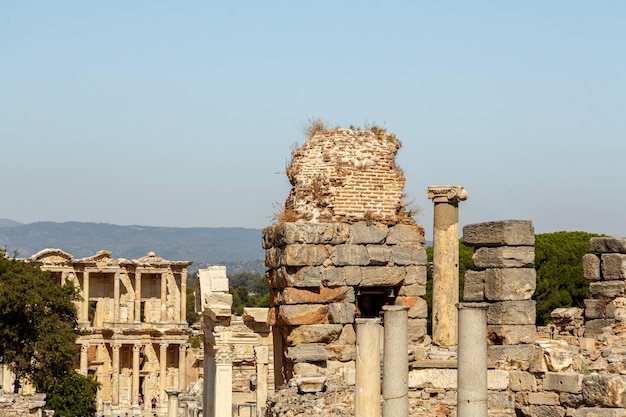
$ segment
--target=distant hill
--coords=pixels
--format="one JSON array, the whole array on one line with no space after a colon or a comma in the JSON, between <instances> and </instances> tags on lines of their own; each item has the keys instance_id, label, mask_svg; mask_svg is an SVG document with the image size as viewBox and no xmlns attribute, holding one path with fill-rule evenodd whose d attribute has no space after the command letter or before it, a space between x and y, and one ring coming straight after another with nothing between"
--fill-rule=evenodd
<instances>
[{"instance_id":1,"label":"distant hill","mask_svg":"<svg viewBox=\"0 0 626 417\"><path fill-rule=\"evenodd\" d=\"M169 260L185 260L195 262L189 269L194 270L211 265L225 265L229 274L244 272L262 272L266 269L263 264L264 252L261 246L261 230L244 228L185 228L138 226L123 226L101 223L65 222L66 223L42 222L23 224L7 219L0 219L0 248L6 248L11 255L17 250L18 257L26 258L45 248L59 248L77 258L89 257L100 250L110 250L113 258L135 259L143 256L150 252L154 252L159 256Z\"/></svg>"}]
</instances>

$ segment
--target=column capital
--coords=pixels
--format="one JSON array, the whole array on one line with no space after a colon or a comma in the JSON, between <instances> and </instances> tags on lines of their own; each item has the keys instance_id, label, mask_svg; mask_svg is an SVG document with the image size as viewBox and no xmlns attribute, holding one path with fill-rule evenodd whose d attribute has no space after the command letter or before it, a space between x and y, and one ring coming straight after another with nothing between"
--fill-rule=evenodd
<instances>
[{"instance_id":1,"label":"column capital","mask_svg":"<svg viewBox=\"0 0 626 417\"><path fill-rule=\"evenodd\" d=\"M468 193L463 186L449 185L439 185L437 186L430 186L427 188L426 197L429 199L433 200L434 203L443 202L447 202L452 203L466 200L468 197Z\"/></svg>"},{"instance_id":2,"label":"column capital","mask_svg":"<svg viewBox=\"0 0 626 417\"><path fill-rule=\"evenodd\" d=\"M141 343L137 343L133 344L133 352L139 352L141 348Z\"/></svg>"},{"instance_id":3,"label":"column capital","mask_svg":"<svg viewBox=\"0 0 626 417\"><path fill-rule=\"evenodd\" d=\"M113 350L115 351L115 350L119 351L122 346L122 344L120 343L112 343L111 345Z\"/></svg>"},{"instance_id":4,"label":"column capital","mask_svg":"<svg viewBox=\"0 0 626 417\"><path fill-rule=\"evenodd\" d=\"M215 347L215 360L217 364L231 364L233 359L233 353L231 347L222 345Z\"/></svg>"},{"instance_id":5,"label":"column capital","mask_svg":"<svg viewBox=\"0 0 626 417\"><path fill-rule=\"evenodd\" d=\"M170 345L169 344L168 342L160 342L159 344L161 349L166 348Z\"/></svg>"},{"instance_id":6,"label":"column capital","mask_svg":"<svg viewBox=\"0 0 626 417\"><path fill-rule=\"evenodd\" d=\"M87 353L89 346L89 342L85 343L82 343L81 346L81 353Z\"/></svg>"}]
</instances>

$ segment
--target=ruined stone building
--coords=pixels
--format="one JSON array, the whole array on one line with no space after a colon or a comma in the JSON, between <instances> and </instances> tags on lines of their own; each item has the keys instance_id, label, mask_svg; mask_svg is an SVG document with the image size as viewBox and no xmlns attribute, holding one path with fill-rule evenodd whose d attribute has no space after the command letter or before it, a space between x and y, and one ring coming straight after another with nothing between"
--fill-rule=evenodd
<instances>
[{"instance_id":1,"label":"ruined stone building","mask_svg":"<svg viewBox=\"0 0 626 417\"><path fill-rule=\"evenodd\" d=\"M187 343L190 332L186 319L186 291L187 269L191 262L166 260L151 253L138 259L112 259L109 251L101 251L90 257L78 259L59 249L44 249L27 260L50 272L52 277L60 286L72 282L79 290L81 300L77 302L80 335L77 341L79 354L75 366L83 375L93 375L101 385L97 395L98 413L118 416L139 408L139 397L143 398L143 408L150 409L152 397L156 398L160 407L167 407L166 389L183 390L200 378L202 358Z\"/></svg>"}]
</instances>

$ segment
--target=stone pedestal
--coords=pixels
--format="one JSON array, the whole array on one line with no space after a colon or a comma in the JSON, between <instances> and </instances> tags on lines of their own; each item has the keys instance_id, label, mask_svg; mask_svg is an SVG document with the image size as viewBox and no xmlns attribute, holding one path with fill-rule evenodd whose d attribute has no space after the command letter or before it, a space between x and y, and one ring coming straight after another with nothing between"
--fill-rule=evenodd
<instances>
[{"instance_id":1,"label":"stone pedestal","mask_svg":"<svg viewBox=\"0 0 626 417\"><path fill-rule=\"evenodd\" d=\"M434 202L433 259L432 333L433 342L440 346L453 346L457 344L458 334L457 324L458 318L458 313L455 307L459 300L459 283L458 276L459 272L458 225L458 203L467 199L468 193L462 186L429 186L425 195Z\"/></svg>"},{"instance_id":2,"label":"stone pedestal","mask_svg":"<svg viewBox=\"0 0 626 417\"><path fill-rule=\"evenodd\" d=\"M178 396L180 393L180 391L176 389L167 388L165 391L168 397L168 412L167 417L178 417Z\"/></svg>"},{"instance_id":3,"label":"stone pedestal","mask_svg":"<svg viewBox=\"0 0 626 417\"><path fill-rule=\"evenodd\" d=\"M458 388L457 395L457 417L487 417L488 413L487 357L487 315L488 303L459 303L458 307L459 317L458 325L459 329L458 352L457 384Z\"/></svg>"},{"instance_id":4,"label":"stone pedestal","mask_svg":"<svg viewBox=\"0 0 626 417\"><path fill-rule=\"evenodd\" d=\"M383 367L383 381L382 386L383 400L382 413L383 417L407 417L409 409L408 396L408 306L383 306L384 318L384 344Z\"/></svg>"},{"instance_id":5,"label":"stone pedestal","mask_svg":"<svg viewBox=\"0 0 626 417\"><path fill-rule=\"evenodd\" d=\"M356 319L356 377L355 400L355 417L381 417L380 398L381 387L380 382L380 319L374 318L369 319Z\"/></svg>"}]
</instances>

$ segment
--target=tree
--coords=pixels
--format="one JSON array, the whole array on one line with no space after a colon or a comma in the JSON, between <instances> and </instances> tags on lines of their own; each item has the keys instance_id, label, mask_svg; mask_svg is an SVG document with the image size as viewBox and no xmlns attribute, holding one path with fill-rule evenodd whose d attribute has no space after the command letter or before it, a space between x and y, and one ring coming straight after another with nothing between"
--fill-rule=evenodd
<instances>
[{"instance_id":1,"label":"tree","mask_svg":"<svg viewBox=\"0 0 626 417\"><path fill-rule=\"evenodd\" d=\"M233 302L231 310L233 314L242 315L244 307L270 307L269 290L269 286L265 277L258 273L244 272L230 276L229 275L230 292L233 296Z\"/></svg>"},{"instance_id":2,"label":"tree","mask_svg":"<svg viewBox=\"0 0 626 417\"><path fill-rule=\"evenodd\" d=\"M55 396L61 395L59 387L69 383L87 385L95 382L84 376L76 374L73 368L73 361L76 354L77 318L74 302L78 299L77 291L72 284L61 286L52 281L48 272L42 271L35 265L12 258L8 258L5 251L0 251L0 361L9 366L17 378L30 380L38 391L47 394L48 404L65 401L71 404L90 403L95 413L95 391L87 390L69 390L69 397L63 400ZM88 409L75 410L70 407L65 411L57 411L57 415L62 416L84 415Z\"/></svg>"}]
</instances>

